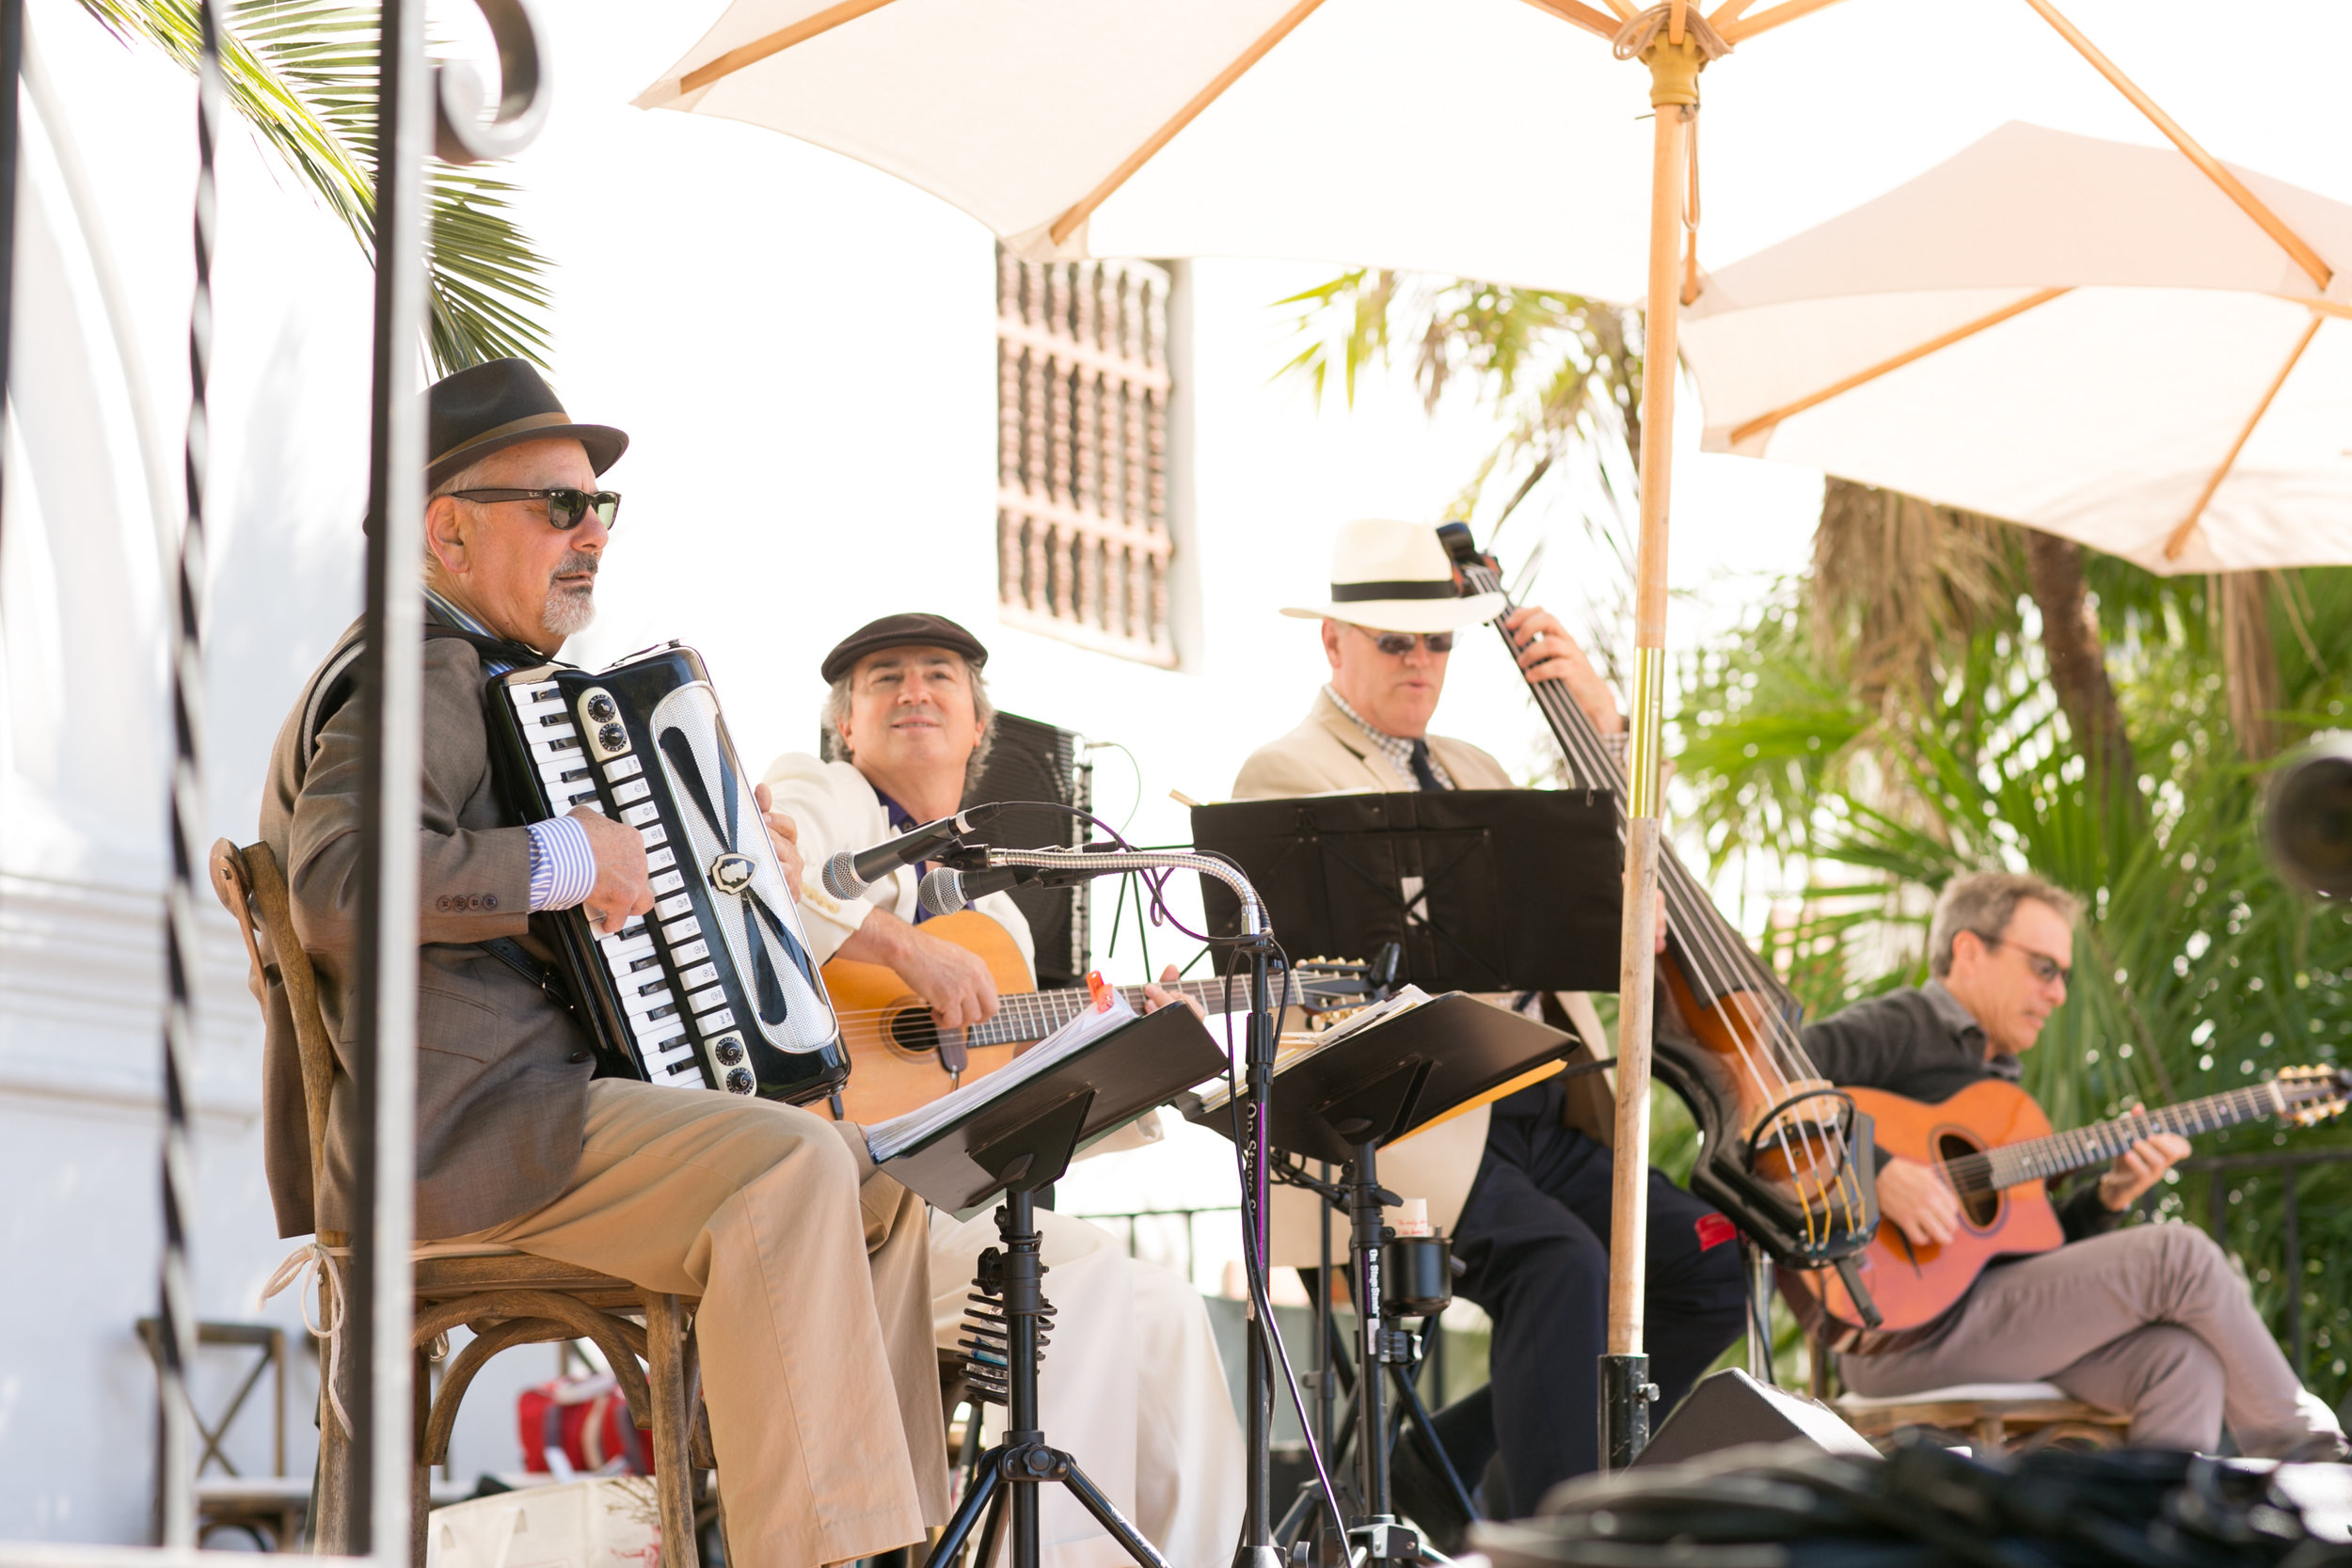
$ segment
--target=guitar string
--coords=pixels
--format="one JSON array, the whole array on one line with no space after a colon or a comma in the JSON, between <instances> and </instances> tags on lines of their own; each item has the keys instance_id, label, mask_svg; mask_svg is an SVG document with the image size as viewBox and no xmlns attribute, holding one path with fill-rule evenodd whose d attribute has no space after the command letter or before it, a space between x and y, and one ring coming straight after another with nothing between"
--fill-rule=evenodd
<instances>
[{"instance_id":1,"label":"guitar string","mask_svg":"<svg viewBox=\"0 0 2352 1568\"><path fill-rule=\"evenodd\" d=\"M2203 1132L2282 1114L2270 1092L2279 1081L2225 1091L2195 1101L1958 1157L1941 1164L1958 1191L1999 1190L2025 1181L2064 1174L2115 1157L2150 1132ZM2209 1112L2216 1117L2209 1126L2202 1120Z\"/></svg>"}]
</instances>

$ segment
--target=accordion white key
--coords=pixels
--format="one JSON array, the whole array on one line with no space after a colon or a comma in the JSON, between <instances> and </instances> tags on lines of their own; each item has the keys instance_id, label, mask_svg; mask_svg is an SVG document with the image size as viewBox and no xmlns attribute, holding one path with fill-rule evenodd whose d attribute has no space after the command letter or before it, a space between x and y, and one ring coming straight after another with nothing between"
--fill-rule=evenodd
<instances>
[{"instance_id":1,"label":"accordion white key","mask_svg":"<svg viewBox=\"0 0 2352 1568\"><path fill-rule=\"evenodd\" d=\"M502 789L525 821L544 820L584 804L640 831L646 844L656 908L613 934L598 937L580 909L558 913L564 973L607 1074L800 1102L828 1098L848 1080L850 1060L787 887L698 653L675 641L590 672L548 664L490 678L485 705Z\"/></svg>"}]
</instances>

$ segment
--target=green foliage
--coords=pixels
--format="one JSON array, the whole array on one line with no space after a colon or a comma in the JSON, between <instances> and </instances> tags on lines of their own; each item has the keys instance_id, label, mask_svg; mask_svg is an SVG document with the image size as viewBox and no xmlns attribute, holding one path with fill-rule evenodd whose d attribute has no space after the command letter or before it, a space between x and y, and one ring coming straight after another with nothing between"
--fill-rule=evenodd
<instances>
[{"instance_id":1,"label":"green foliage","mask_svg":"<svg viewBox=\"0 0 2352 1568\"><path fill-rule=\"evenodd\" d=\"M2335 1061L2352 1038L2352 912L2292 894L2268 866L2259 834L2260 769L2239 759L2200 589L2097 562L2110 666L2142 766L2137 814L2102 809L2049 689L2029 603L1933 654L1933 680L1876 715L1851 697L1835 649L1807 637L1809 583L1792 578L1760 605L1743 634L1687 657L1677 726L1681 799L1718 861L1743 851L1780 864L1803 889L1794 921L1767 933L1767 950L1817 1017L1879 989L1925 977L1924 926L1934 890L1955 873L1989 866L2032 869L2085 895L2090 906L2077 936L2072 992L2027 1059L2026 1085L2061 1127L2258 1082L2286 1066ZM2352 1335L2352 1164L2324 1164L2296 1177L2306 1277L2300 1283L2313 1387L2332 1402L2352 1386L2342 1354ZM2352 571L2296 573L2275 614L2289 708L2315 722L2340 722L2352 685ZM2219 1177L2191 1171L2162 1196L2160 1217L2205 1221L2213 1180L2223 1180L2230 1236L2275 1330L2287 1339L2283 1172L2274 1168ZM2201 1141L2201 1155L2352 1147L2345 1129L2291 1131L2262 1123Z\"/></svg>"},{"instance_id":2,"label":"green foliage","mask_svg":"<svg viewBox=\"0 0 2352 1568\"><path fill-rule=\"evenodd\" d=\"M287 166L302 179L373 258L377 10L373 7L317 0L228 0L222 10L224 78L229 100ZM543 280L548 265L512 220L512 185L475 169L433 161L427 166L430 316L427 346L437 375L489 359L516 355L544 365L548 343L539 317L549 302ZM199 23L193 0L80 0L86 10L119 39L144 40L193 71L199 53Z\"/></svg>"}]
</instances>

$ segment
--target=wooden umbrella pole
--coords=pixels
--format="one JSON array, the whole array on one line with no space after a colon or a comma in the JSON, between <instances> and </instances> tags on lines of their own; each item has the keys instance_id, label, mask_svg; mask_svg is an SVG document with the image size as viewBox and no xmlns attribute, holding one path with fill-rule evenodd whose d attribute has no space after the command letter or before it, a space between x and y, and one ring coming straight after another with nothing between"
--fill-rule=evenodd
<instances>
[{"instance_id":1,"label":"wooden umbrella pole","mask_svg":"<svg viewBox=\"0 0 2352 1568\"><path fill-rule=\"evenodd\" d=\"M1700 51L1687 34L1679 43L1661 37L1643 56L1653 74L1654 144L1640 453L1641 509L1635 592L1636 618L1617 1050L1616 1112L1607 1347L1601 1369L1601 1456L1607 1469L1628 1465L1646 1442L1652 1388L1643 1346L1650 1077L1658 913L1668 527L1677 341L1680 245L1691 121L1696 111Z\"/></svg>"}]
</instances>

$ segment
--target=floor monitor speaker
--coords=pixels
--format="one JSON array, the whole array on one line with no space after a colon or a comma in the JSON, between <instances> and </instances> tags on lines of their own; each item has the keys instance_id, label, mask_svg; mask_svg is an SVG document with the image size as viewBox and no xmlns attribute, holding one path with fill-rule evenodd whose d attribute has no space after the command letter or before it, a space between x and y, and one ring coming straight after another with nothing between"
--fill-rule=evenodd
<instances>
[{"instance_id":1,"label":"floor monitor speaker","mask_svg":"<svg viewBox=\"0 0 2352 1568\"><path fill-rule=\"evenodd\" d=\"M1744 1371L1732 1368L1703 1378L1665 1419L1634 1463L1638 1465L1663 1465L1692 1459L1716 1450L1746 1444L1804 1441L1825 1452L1877 1457L1877 1449L1828 1406L1806 1396L1762 1383Z\"/></svg>"}]
</instances>

